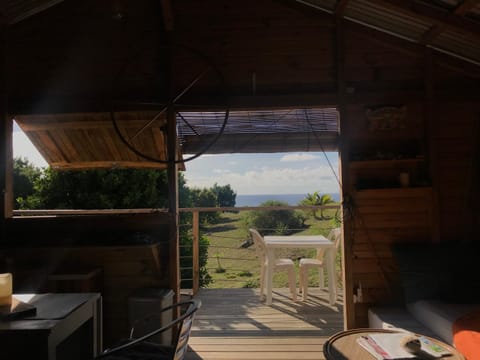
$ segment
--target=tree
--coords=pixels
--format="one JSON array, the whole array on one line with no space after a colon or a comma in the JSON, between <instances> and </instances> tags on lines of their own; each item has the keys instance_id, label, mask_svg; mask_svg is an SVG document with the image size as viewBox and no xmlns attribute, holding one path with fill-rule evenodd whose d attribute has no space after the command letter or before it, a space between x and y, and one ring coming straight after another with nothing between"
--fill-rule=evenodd
<instances>
[{"instance_id":1,"label":"tree","mask_svg":"<svg viewBox=\"0 0 480 360\"><path fill-rule=\"evenodd\" d=\"M229 184L228 184L224 186L220 186L216 183L212 186L212 190L216 197L216 205L220 207L234 207L236 203L236 194Z\"/></svg>"},{"instance_id":2,"label":"tree","mask_svg":"<svg viewBox=\"0 0 480 360\"><path fill-rule=\"evenodd\" d=\"M31 163L25 158L15 158L13 164L13 181L14 203L14 209L23 209L27 208L27 199L35 194L35 189L34 185L42 175L42 170Z\"/></svg>"},{"instance_id":3,"label":"tree","mask_svg":"<svg viewBox=\"0 0 480 360\"><path fill-rule=\"evenodd\" d=\"M217 207L217 198L215 194L212 189L202 188L194 188L190 190L191 207ZM201 212L199 219L202 224L206 224L208 223L213 224L218 222L220 218L220 212Z\"/></svg>"},{"instance_id":4,"label":"tree","mask_svg":"<svg viewBox=\"0 0 480 360\"><path fill-rule=\"evenodd\" d=\"M246 214L243 221L247 228L252 227L262 231L265 234L289 234L299 230L305 227L304 224L305 219L300 212L288 209L283 210L270 210L252 211ZM269 200L259 205L267 207L281 206L288 206L288 203L274 200Z\"/></svg>"},{"instance_id":5,"label":"tree","mask_svg":"<svg viewBox=\"0 0 480 360\"><path fill-rule=\"evenodd\" d=\"M158 170L144 169L101 169L77 171L57 171L49 168L44 171L43 175L36 180L35 185L36 192L28 199L27 204L30 208L57 209L110 209L133 208L159 208L166 207L168 198L166 172Z\"/></svg>"},{"instance_id":6,"label":"tree","mask_svg":"<svg viewBox=\"0 0 480 360\"><path fill-rule=\"evenodd\" d=\"M308 193L304 199L300 201L299 205L316 206L324 206L326 205L334 202L333 198L329 194L325 194L321 195L319 192L315 192L312 194ZM320 217L317 216L317 210L311 210L310 212L315 219L321 220L325 220L325 218L323 212L323 208L321 208L320 211Z\"/></svg>"}]
</instances>

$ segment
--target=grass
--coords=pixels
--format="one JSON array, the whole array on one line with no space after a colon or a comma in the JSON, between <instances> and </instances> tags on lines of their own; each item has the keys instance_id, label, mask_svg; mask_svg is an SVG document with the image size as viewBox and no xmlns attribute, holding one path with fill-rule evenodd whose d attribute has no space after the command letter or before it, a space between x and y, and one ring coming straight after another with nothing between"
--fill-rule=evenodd
<instances>
[{"instance_id":1,"label":"grass","mask_svg":"<svg viewBox=\"0 0 480 360\"><path fill-rule=\"evenodd\" d=\"M243 224L242 219L243 213L223 213L219 223L201 230L210 242L207 267L209 273L213 280L208 288L252 288L259 287L260 264L253 245L247 248L241 247L249 238L248 230ZM305 223L308 227L295 234L311 235L322 234L326 236L334 224L332 220L336 210L326 209L323 214L330 220L317 220L309 217ZM302 257L315 257L315 249L283 249L278 252L277 256L290 258L295 261L298 269L298 260ZM274 287L287 287L287 273L275 273L274 278ZM309 276L309 282L311 286L318 286L318 273L312 272ZM337 269L340 270L340 251L337 257Z\"/></svg>"}]
</instances>

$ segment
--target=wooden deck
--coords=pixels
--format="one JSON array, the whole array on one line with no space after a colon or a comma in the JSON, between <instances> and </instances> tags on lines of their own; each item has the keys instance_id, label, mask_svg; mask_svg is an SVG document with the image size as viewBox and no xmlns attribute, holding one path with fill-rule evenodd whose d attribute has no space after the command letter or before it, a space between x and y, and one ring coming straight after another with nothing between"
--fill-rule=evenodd
<instances>
[{"instance_id":1,"label":"wooden deck","mask_svg":"<svg viewBox=\"0 0 480 360\"><path fill-rule=\"evenodd\" d=\"M190 350L186 357L187 360L252 360L313 359L318 360L324 359L322 347L327 338L337 332L343 330L343 308L341 292L336 304L331 306L328 301L328 292L317 289L309 289L309 297L307 301L292 302L287 289L274 289L273 304L268 306L258 297L259 289L203 289L194 297L202 300L202 306L195 319L192 334L189 342Z\"/></svg>"}]
</instances>

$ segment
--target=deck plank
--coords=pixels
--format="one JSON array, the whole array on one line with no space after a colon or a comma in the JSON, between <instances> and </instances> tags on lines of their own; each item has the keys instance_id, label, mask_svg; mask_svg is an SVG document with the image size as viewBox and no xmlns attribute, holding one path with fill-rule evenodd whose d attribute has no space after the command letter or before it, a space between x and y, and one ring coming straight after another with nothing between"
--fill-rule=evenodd
<instances>
[{"instance_id":1,"label":"deck plank","mask_svg":"<svg viewBox=\"0 0 480 360\"><path fill-rule=\"evenodd\" d=\"M195 297L202 301L202 307L198 312L194 322L186 360L288 360L296 360L325 359L322 351L323 345L330 336L343 329L343 303L340 295L335 305L328 305L328 291L317 289L310 289L308 301L291 302L287 289L274 289L273 304L268 306L260 299L258 289L202 289Z\"/></svg>"}]
</instances>

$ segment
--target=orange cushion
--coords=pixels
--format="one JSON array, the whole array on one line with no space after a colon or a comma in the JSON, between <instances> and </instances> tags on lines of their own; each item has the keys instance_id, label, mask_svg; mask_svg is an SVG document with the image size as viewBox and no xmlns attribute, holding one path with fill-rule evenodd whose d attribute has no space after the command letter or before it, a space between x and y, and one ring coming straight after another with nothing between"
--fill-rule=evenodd
<instances>
[{"instance_id":1,"label":"orange cushion","mask_svg":"<svg viewBox=\"0 0 480 360\"><path fill-rule=\"evenodd\" d=\"M467 360L480 360L480 309L467 314L461 317L454 322L452 330L453 330L453 339L455 347L465 356Z\"/></svg>"}]
</instances>

